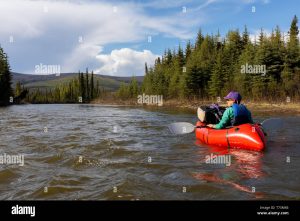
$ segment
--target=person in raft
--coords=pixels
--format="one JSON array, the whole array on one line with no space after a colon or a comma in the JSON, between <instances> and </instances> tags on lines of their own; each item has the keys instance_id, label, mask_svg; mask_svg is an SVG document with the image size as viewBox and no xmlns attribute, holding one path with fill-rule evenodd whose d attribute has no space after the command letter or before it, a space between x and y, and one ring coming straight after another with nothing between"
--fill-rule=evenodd
<instances>
[{"instance_id":1,"label":"person in raft","mask_svg":"<svg viewBox=\"0 0 300 221\"><path fill-rule=\"evenodd\" d=\"M245 105L241 104L240 103L242 99L241 95L238 92L232 91L224 98L227 102L228 107L225 111L221 109L222 108L215 104L204 110L200 108L198 108L198 118L199 118L201 122L206 122L208 127L214 128L217 129L222 129L229 126L235 126L247 123L253 123L251 112L247 109ZM214 115L216 117L209 117L207 116L212 116Z\"/></svg>"}]
</instances>

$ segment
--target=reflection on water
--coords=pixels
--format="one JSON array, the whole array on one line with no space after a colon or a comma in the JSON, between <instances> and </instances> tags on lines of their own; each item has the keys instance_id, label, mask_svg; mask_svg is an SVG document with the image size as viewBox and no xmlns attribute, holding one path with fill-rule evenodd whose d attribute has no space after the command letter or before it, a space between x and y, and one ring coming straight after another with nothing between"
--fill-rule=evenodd
<instances>
[{"instance_id":1,"label":"reflection on water","mask_svg":"<svg viewBox=\"0 0 300 221\"><path fill-rule=\"evenodd\" d=\"M217 183L231 186L237 190L242 191L253 194L255 198L263 198L263 193L256 191L254 186L245 186L239 183L247 181L251 181L251 179L259 179L266 175L263 171L261 159L264 155L263 152L248 151L246 150L229 149L222 147L213 146L213 147L206 145L208 156L220 157L224 156L220 159L229 159L230 163L223 160L217 163L221 167L211 173L207 173L199 172L193 174L196 179L203 180L209 182L213 182ZM200 142L201 141L196 141L196 145L198 145L201 149L205 145ZM203 159L203 152L199 150L199 156L202 161ZM206 162L208 165L211 161Z\"/></svg>"},{"instance_id":2,"label":"reflection on water","mask_svg":"<svg viewBox=\"0 0 300 221\"><path fill-rule=\"evenodd\" d=\"M270 134L267 150L263 153L240 150L229 150L216 147L209 147L198 142L193 134L178 136L171 135L166 126L173 122L196 122L196 116L189 111L163 108L155 109L148 109L112 106L86 105L20 105L0 109L0 154L24 154L24 166L0 164L0 200L17 199L45 199L98 200L109 199L136 200L148 199L152 200L163 199L188 200L215 199L300 199L299 175L300 163L300 140L296 128L300 128L300 117L285 117L287 124L280 134ZM205 163L205 157L210 154L231 156L231 165L209 164Z\"/></svg>"}]
</instances>

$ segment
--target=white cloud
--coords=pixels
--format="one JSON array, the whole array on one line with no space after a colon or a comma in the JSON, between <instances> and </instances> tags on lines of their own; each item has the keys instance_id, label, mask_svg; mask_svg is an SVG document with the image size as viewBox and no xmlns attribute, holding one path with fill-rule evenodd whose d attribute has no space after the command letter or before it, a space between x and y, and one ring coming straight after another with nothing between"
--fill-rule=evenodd
<instances>
[{"instance_id":1,"label":"white cloud","mask_svg":"<svg viewBox=\"0 0 300 221\"><path fill-rule=\"evenodd\" d=\"M249 34L250 41L253 43L256 41L257 43L259 40L259 38L261 31L262 30L258 29L252 32L252 34ZM285 31L281 31L281 37L284 42L288 42L289 38L288 30L283 30ZM263 29L264 36L270 37L272 33L272 31L265 29ZM300 38L300 33L298 34L299 38Z\"/></svg>"},{"instance_id":2,"label":"white cloud","mask_svg":"<svg viewBox=\"0 0 300 221\"><path fill-rule=\"evenodd\" d=\"M143 2L139 4L143 7L147 7L157 9L168 9L173 8L171 9L178 8L178 11L182 11L182 7L186 7L188 12L202 9L206 7L215 2L220 1L220 0L175 0L169 1L171 0L151 0L153 1Z\"/></svg>"},{"instance_id":3,"label":"white cloud","mask_svg":"<svg viewBox=\"0 0 300 221\"><path fill-rule=\"evenodd\" d=\"M193 16L191 13L185 16L177 16L181 12L168 14L152 15L145 12L145 5L132 2L123 3L118 1L112 3L103 1L87 1L85 2L77 0L62 1L42 0L38 1L34 0L0 0L0 19L2 22L0 28L0 41L13 61L12 69L15 65L22 68L13 71L32 70L36 64L49 62L62 65L63 72L76 71L89 65L100 70L99 61L96 57L107 44L124 43L137 43L146 42L148 34L154 36L158 34L169 37L173 37L181 39L189 39L193 37L193 29L199 26L204 19L201 15ZM8 41L9 36L13 36L16 42L23 42L16 48L12 48ZM79 36L83 36L83 42L79 44L78 40ZM181 0L176 4L181 5ZM115 13L113 9L117 9Z\"/></svg>"},{"instance_id":4,"label":"white cloud","mask_svg":"<svg viewBox=\"0 0 300 221\"><path fill-rule=\"evenodd\" d=\"M270 0L237 0L235 1L240 2L246 4L260 3L264 4L268 4L272 1Z\"/></svg>"},{"instance_id":5,"label":"white cloud","mask_svg":"<svg viewBox=\"0 0 300 221\"><path fill-rule=\"evenodd\" d=\"M256 42L254 41L258 42L259 41L259 37L261 32L261 29L258 29L253 31L249 34L249 38L252 43ZM264 36L270 37L271 36L271 32L272 31L268 30L263 29L262 31L263 31Z\"/></svg>"},{"instance_id":6,"label":"white cloud","mask_svg":"<svg viewBox=\"0 0 300 221\"><path fill-rule=\"evenodd\" d=\"M76 70L76 68L81 69L79 68L85 66L87 67L89 63L94 63L94 64L98 63L96 57L96 55L102 51L104 47L100 46L91 44L79 44L79 46L75 47L75 49L71 52L69 57L67 57L62 65L62 72L72 72Z\"/></svg>"},{"instance_id":7,"label":"white cloud","mask_svg":"<svg viewBox=\"0 0 300 221\"><path fill-rule=\"evenodd\" d=\"M101 68L95 70L95 73L107 75L126 76L130 76L134 75L136 76L143 75L144 73L145 61L150 66L154 64L155 59L160 56L154 54L148 50L141 51L137 51L127 48L123 48L118 50L114 50L109 54L103 54L97 55L97 58L101 64Z\"/></svg>"},{"instance_id":8,"label":"white cloud","mask_svg":"<svg viewBox=\"0 0 300 221\"><path fill-rule=\"evenodd\" d=\"M173 1L167 0L151 0L153 1L145 2L141 3L142 6L145 7L153 8L158 9L173 8L177 8L182 9L179 7L183 7L193 2L193 0L171 0Z\"/></svg>"},{"instance_id":9,"label":"white cloud","mask_svg":"<svg viewBox=\"0 0 300 221\"><path fill-rule=\"evenodd\" d=\"M137 51L126 48L114 50L109 54L101 54L107 45L132 43L136 45L146 43L148 35L178 38L178 41L185 39L190 39L194 37L194 31L210 17L209 10L203 10L221 0L204 0L200 1L190 0L163 1L155 0L151 2L123 2L118 0L111 2L107 1L55 0L0 0L0 18L2 22L0 28L0 42L11 59L13 71L22 71L27 70L32 73L35 65L40 63L61 65L63 72L69 72L88 67L104 74L138 75L143 73L144 62L153 63L157 56L150 51ZM16 42L15 44L8 43L9 36L13 36ZM187 13L182 13L181 9L183 6L187 7ZM172 9L163 14L161 9ZM83 43L77 42L82 35ZM157 9L161 13L152 13ZM133 60L138 65L133 65ZM129 56L132 60L127 57L120 56Z\"/></svg>"},{"instance_id":10,"label":"white cloud","mask_svg":"<svg viewBox=\"0 0 300 221\"><path fill-rule=\"evenodd\" d=\"M220 0L208 0L206 1L200 5L193 9L194 10L196 11L201 10L210 5L213 3L217 2L218 1Z\"/></svg>"},{"instance_id":11,"label":"white cloud","mask_svg":"<svg viewBox=\"0 0 300 221\"><path fill-rule=\"evenodd\" d=\"M177 15L182 14L180 9L177 13L162 15L150 15L146 13L143 4L127 3L116 3L89 1L82 3L79 1L51 1L42 0L38 1L28 0L0 0L1 4L0 11L0 19L5 22L1 23L0 34L3 35L11 34L25 38L36 38L50 34L65 34L69 31L91 37L96 35L100 43L123 42L129 40L133 41L141 38L141 34L145 35L148 32L153 32L158 31L171 36L181 38L191 37L192 33L191 29L195 24L203 22L203 17L195 16L192 19L187 16L183 18ZM208 0L205 4L206 5L216 0ZM113 11L116 6L117 12ZM157 1L157 5L160 5Z\"/></svg>"}]
</instances>

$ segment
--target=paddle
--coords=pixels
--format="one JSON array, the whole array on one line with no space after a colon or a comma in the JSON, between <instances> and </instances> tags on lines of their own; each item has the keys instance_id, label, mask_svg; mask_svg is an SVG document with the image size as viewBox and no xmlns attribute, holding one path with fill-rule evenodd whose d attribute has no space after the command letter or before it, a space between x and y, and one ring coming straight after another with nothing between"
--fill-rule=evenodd
<instances>
[{"instance_id":1,"label":"paddle","mask_svg":"<svg viewBox=\"0 0 300 221\"><path fill-rule=\"evenodd\" d=\"M193 124L186 122L176 122L168 125L168 127L171 132L171 133L179 135L184 134L192 133L195 129L196 128L202 128L207 126L194 126ZM283 123L282 119L280 118L271 118L264 120L261 124L266 132L268 132L276 130L282 127Z\"/></svg>"},{"instance_id":2,"label":"paddle","mask_svg":"<svg viewBox=\"0 0 300 221\"><path fill-rule=\"evenodd\" d=\"M282 128L283 124L283 120L280 118L270 118L265 120L260 124L262 125L264 130L268 133L275 131L281 128Z\"/></svg>"},{"instance_id":3,"label":"paddle","mask_svg":"<svg viewBox=\"0 0 300 221\"><path fill-rule=\"evenodd\" d=\"M195 128L200 128L204 126L194 126L193 124L186 122L174 122L176 123L172 123L168 125L168 127L171 132L171 133L180 135L181 134L186 134L191 133L193 132Z\"/></svg>"}]
</instances>

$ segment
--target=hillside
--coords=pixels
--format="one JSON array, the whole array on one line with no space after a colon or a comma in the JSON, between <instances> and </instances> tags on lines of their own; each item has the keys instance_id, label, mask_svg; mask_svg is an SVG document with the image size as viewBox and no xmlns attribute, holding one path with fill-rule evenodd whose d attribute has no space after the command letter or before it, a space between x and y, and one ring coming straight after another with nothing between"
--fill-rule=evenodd
<instances>
[{"instance_id":1,"label":"hillside","mask_svg":"<svg viewBox=\"0 0 300 221\"><path fill-rule=\"evenodd\" d=\"M78 74L76 73L64 73L59 76L54 75L56 74L48 75L38 75L24 74L12 72L13 80L13 88L17 82L20 81L26 88L33 89L38 89L36 88L43 89L51 89L60 84L69 82L73 78L78 76ZM130 82L131 78L132 77L121 77L101 75L96 75L95 73L94 77L96 83L98 79L99 80L100 86L107 90L112 91L116 91L119 87L122 82L126 83L126 84ZM140 85L143 80L144 76L137 76L136 79Z\"/></svg>"}]
</instances>

